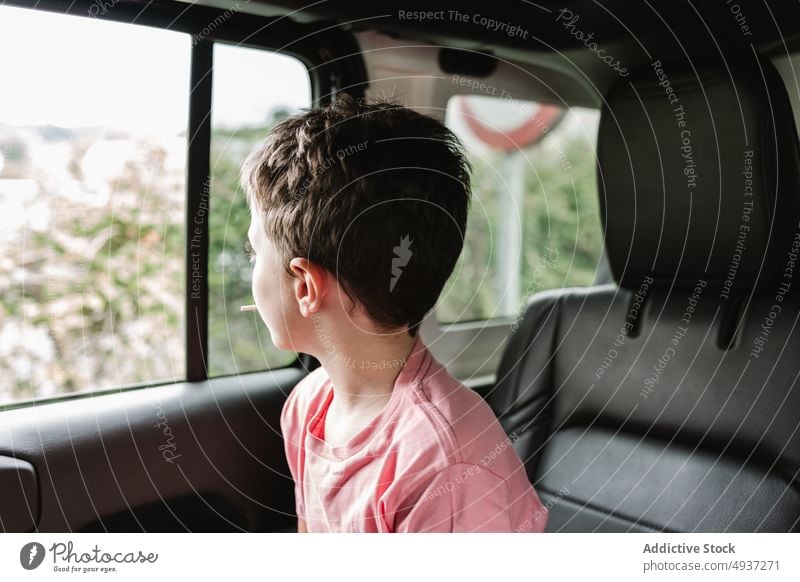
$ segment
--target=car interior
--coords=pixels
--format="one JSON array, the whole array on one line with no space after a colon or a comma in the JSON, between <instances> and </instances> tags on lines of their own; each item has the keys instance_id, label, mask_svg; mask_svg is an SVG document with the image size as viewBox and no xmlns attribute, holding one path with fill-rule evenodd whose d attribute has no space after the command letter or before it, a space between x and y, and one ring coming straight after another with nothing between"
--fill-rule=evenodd
<instances>
[{"instance_id":1,"label":"car interior","mask_svg":"<svg viewBox=\"0 0 800 582\"><path fill-rule=\"evenodd\" d=\"M422 339L449 372L484 398L500 420L549 514L547 532L800 532L800 298L800 147L800 6L796 2L563 0L446 3L262 0L234 3L217 0L77 0L69 4L12 0L0 7L0 20L47 18L47 27L107 26L175 35L182 43L182 73L164 72L184 84L186 109L170 224L178 231L176 247L146 246L140 229L114 231L136 242L136 262L149 252L161 257L157 277L175 280L176 296L157 300L157 317L167 320L162 303L175 300L179 321L161 336L145 330L132 345L89 344L88 353L110 354L106 382L61 390L57 373L50 389L26 366L9 330L36 324L36 313L16 304L36 301L29 286L0 269L0 362L0 527L4 532L295 532L293 483L286 464L279 420L286 395L319 363L306 354L264 354L269 334L251 314L238 314L240 298L230 289L245 280L225 253L240 248L249 216L226 184L247 152L222 124L223 80L256 102L259 89L296 94L288 71L257 68L259 54L293 58L304 84L296 107L321 106L343 92L368 100L391 99L449 124L475 152L474 213L465 237L465 260L442 302L422 322ZM27 177L6 136L25 124L0 116L0 207L4 213ZM154 359L179 344L177 373L142 374L135 346L150 339ZM35 260L7 245L8 268L37 269ZM154 110L171 99L159 85L126 88L153 96ZM514 190L516 183L539 198L492 198L492 188ZM81 77L65 75L52 90L70 93ZM123 244L100 242L95 252L106 261ZM54 328L67 325L72 310L49 312ZM83 313L105 286L82 289ZM542 250L558 237L569 240L554 257ZM513 131L533 119L539 129L523 138ZM68 362L77 369L92 366L84 354ZM225 70L241 49L243 68ZM222 139L233 161L222 168ZM36 127L68 126L42 117ZM240 332L230 320L245 317L248 328ZM158 199L156 187L147 186L140 196ZM25 66L28 50L10 56ZM85 176L91 148L81 151Z\"/></svg>"}]
</instances>

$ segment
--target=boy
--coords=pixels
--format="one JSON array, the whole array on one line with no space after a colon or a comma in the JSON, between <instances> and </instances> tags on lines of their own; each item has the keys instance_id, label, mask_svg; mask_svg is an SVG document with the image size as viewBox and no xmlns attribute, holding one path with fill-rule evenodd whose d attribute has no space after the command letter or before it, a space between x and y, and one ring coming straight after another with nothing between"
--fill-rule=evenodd
<instances>
[{"instance_id":1,"label":"boy","mask_svg":"<svg viewBox=\"0 0 800 582\"><path fill-rule=\"evenodd\" d=\"M252 214L247 246L254 264L253 291L256 306L277 348L312 354L323 364L295 386L282 409L281 424L288 462L294 481L299 532L543 531L547 516L507 436L482 398L456 381L429 352L417 332L424 315L434 306L461 252L470 198L470 167L457 138L440 122L392 103L364 104L344 95L331 105L283 119L242 165L242 182Z\"/></svg>"}]
</instances>

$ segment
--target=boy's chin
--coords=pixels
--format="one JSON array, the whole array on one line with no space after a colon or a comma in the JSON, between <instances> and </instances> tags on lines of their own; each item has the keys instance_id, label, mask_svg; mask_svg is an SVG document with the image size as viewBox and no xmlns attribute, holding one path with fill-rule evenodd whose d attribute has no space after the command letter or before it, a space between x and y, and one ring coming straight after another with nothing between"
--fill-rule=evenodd
<instances>
[{"instance_id":1,"label":"boy's chin","mask_svg":"<svg viewBox=\"0 0 800 582\"><path fill-rule=\"evenodd\" d=\"M288 342L281 336L276 335L271 333L271 337L272 343L274 347L280 350L288 351L292 349L290 342Z\"/></svg>"},{"instance_id":2,"label":"boy's chin","mask_svg":"<svg viewBox=\"0 0 800 582\"><path fill-rule=\"evenodd\" d=\"M284 334L280 334L274 333L270 328L270 334L272 343L274 347L280 350L287 351L298 351L296 347L294 342L288 336Z\"/></svg>"}]
</instances>

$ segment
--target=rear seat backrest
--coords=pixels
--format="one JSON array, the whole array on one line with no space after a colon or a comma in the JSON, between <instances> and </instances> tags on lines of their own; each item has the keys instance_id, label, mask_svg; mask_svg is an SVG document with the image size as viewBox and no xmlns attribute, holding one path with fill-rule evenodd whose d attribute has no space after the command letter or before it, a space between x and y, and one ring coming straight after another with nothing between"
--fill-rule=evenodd
<instances>
[{"instance_id":1,"label":"rear seat backrest","mask_svg":"<svg viewBox=\"0 0 800 582\"><path fill-rule=\"evenodd\" d=\"M488 399L525 463L530 478L550 511L549 531L797 531L800 526L800 298L800 258L798 145L792 112L783 83L769 62L748 56L717 63L655 63L619 81L606 96L598 140L599 181L607 251L617 285L545 292L532 297L521 325L509 340L499 369L497 386Z\"/></svg>"}]
</instances>

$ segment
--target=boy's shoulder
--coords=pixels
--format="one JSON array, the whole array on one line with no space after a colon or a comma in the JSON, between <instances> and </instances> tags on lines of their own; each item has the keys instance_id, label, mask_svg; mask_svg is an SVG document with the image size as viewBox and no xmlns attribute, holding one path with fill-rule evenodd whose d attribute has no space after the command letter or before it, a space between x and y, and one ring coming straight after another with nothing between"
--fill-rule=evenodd
<instances>
[{"instance_id":1,"label":"boy's shoulder","mask_svg":"<svg viewBox=\"0 0 800 582\"><path fill-rule=\"evenodd\" d=\"M399 455L424 456L435 465L477 461L498 444L504 443L507 438L494 413L481 396L452 376L442 364L432 356L426 347L413 373L404 377L406 384L398 387L403 393L391 420L384 428L385 433L374 444L382 448L389 444ZM298 430L325 405L326 385L330 377L327 372L321 365L299 381L289 395L284 405L281 417L283 429Z\"/></svg>"},{"instance_id":2,"label":"boy's shoulder","mask_svg":"<svg viewBox=\"0 0 800 582\"><path fill-rule=\"evenodd\" d=\"M296 384L289 394L283 406L281 414L281 423L285 428L289 421L296 423L300 421L302 416L307 416L310 408L321 399L323 386L328 379L328 375L322 366L319 366L304 377Z\"/></svg>"},{"instance_id":3,"label":"boy's shoulder","mask_svg":"<svg viewBox=\"0 0 800 582\"><path fill-rule=\"evenodd\" d=\"M397 422L398 440L403 440L403 435L414 435L411 440L415 454L419 454L421 449L438 449L440 461L446 464L478 462L484 455L489 442L488 450L495 446L495 441L503 441L506 436L493 411L481 396L455 378L435 358L431 358L431 363L427 371L411 387L405 408L405 418Z\"/></svg>"}]
</instances>

